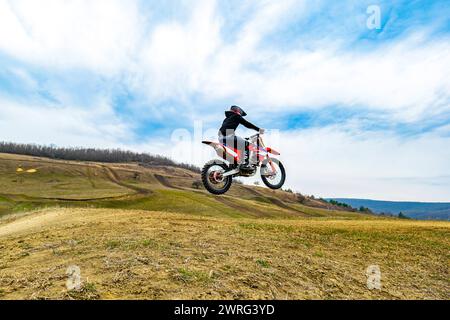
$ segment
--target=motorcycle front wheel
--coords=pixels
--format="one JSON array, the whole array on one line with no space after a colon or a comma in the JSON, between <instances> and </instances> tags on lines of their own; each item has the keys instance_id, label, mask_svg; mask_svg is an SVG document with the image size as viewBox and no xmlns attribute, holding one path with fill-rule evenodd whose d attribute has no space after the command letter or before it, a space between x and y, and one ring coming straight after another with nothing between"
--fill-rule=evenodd
<instances>
[{"instance_id":1,"label":"motorcycle front wheel","mask_svg":"<svg viewBox=\"0 0 450 320\"><path fill-rule=\"evenodd\" d=\"M231 186L232 182L232 177L230 176L224 177L222 176L229 168L227 164L223 162L215 160L212 160L207 163L203 167L201 175L203 184L206 190L213 194L218 195L224 194L228 191Z\"/></svg>"},{"instance_id":2,"label":"motorcycle front wheel","mask_svg":"<svg viewBox=\"0 0 450 320\"><path fill-rule=\"evenodd\" d=\"M261 173L261 178L264 184L271 189L280 189L284 183L286 178L286 174L285 169L282 163L277 159L274 158L269 160L272 162L270 163L268 159L264 160L261 166L260 175Z\"/></svg>"}]
</instances>

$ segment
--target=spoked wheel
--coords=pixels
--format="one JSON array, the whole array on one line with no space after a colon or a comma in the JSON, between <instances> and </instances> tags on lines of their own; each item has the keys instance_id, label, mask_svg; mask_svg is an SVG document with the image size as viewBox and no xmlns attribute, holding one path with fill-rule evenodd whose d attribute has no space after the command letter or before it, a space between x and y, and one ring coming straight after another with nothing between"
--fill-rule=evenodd
<instances>
[{"instance_id":1,"label":"spoked wheel","mask_svg":"<svg viewBox=\"0 0 450 320\"><path fill-rule=\"evenodd\" d=\"M205 188L211 193L217 195L223 194L228 191L231 186L232 182L232 176L223 177L222 174L229 169L226 163L214 160L209 161L211 162L206 163L202 170L202 181Z\"/></svg>"},{"instance_id":2,"label":"spoked wheel","mask_svg":"<svg viewBox=\"0 0 450 320\"><path fill-rule=\"evenodd\" d=\"M283 164L277 159L269 159L271 160L266 159L262 164L260 172L263 183L268 187L272 189L280 189L283 185L285 181L286 177L286 173Z\"/></svg>"}]
</instances>

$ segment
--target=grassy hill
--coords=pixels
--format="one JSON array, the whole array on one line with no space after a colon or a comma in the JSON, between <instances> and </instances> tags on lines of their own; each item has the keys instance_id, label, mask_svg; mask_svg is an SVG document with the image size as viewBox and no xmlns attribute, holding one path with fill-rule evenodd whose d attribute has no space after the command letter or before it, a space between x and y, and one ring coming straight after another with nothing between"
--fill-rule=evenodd
<instances>
[{"instance_id":1,"label":"grassy hill","mask_svg":"<svg viewBox=\"0 0 450 320\"><path fill-rule=\"evenodd\" d=\"M0 154L0 298L123 299L208 298L344 299L349 298L376 299L449 299L449 262L450 223L392 219L340 210L322 201L300 197L291 193L235 184L226 196L214 196L192 186L199 178L198 174L185 168L166 166L142 166L138 164L59 161L36 157ZM72 265L80 267L83 286L79 291L68 291L65 286L67 268ZM382 273L382 290L369 290L366 285L368 265L378 265Z\"/></svg>"},{"instance_id":2,"label":"grassy hill","mask_svg":"<svg viewBox=\"0 0 450 320\"><path fill-rule=\"evenodd\" d=\"M193 182L200 182L200 175L187 169L169 166L143 166L136 163L131 164L66 161L18 155L0 154L0 212L20 211L26 208L40 208L55 205L69 207L99 207L121 209L163 210L170 212L212 216L272 217L333 216L363 218L360 214L346 211L319 200L305 198L300 201L296 195L281 191L275 191L260 187L250 187L236 183L225 196L218 197L210 194L204 190L193 187ZM33 173L28 173L27 170L37 170Z\"/></svg>"}]
</instances>

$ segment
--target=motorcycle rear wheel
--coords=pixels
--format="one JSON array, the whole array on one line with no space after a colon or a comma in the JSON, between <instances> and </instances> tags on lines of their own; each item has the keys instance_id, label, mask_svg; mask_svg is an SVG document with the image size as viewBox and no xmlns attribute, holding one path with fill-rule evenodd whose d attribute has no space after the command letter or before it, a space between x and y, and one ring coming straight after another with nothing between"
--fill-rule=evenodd
<instances>
[{"instance_id":1,"label":"motorcycle rear wheel","mask_svg":"<svg viewBox=\"0 0 450 320\"><path fill-rule=\"evenodd\" d=\"M218 195L224 194L228 191L231 186L232 182L232 176L222 177L220 175L230 169L227 164L221 161L215 160L211 160L205 164L202 170L201 176L203 184L206 190L213 194Z\"/></svg>"}]
</instances>

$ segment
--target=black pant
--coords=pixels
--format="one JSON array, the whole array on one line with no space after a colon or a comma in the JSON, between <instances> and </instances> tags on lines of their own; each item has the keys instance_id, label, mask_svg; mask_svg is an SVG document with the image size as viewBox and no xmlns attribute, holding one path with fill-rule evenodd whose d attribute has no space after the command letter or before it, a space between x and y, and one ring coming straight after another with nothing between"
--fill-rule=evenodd
<instances>
[{"instance_id":1,"label":"black pant","mask_svg":"<svg viewBox=\"0 0 450 320\"><path fill-rule=\"evenodd\" d=\"M249 161L249 142L246 140L233 134L234 135L230 135L224 136L219 132L219 141L223 144L229 147L239 150L239 153L242 155L239 164L243 163L247 165L248 165ZM237 164L239 163L235 163L234 158L233 161L228 161L230 162L234 162L232 163Z\"/></svg>"}]
</instances>

